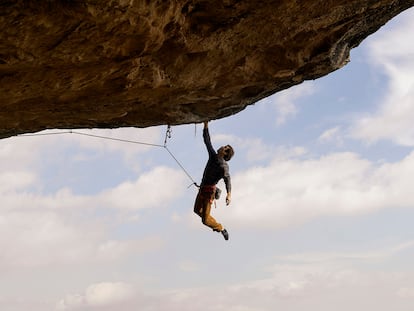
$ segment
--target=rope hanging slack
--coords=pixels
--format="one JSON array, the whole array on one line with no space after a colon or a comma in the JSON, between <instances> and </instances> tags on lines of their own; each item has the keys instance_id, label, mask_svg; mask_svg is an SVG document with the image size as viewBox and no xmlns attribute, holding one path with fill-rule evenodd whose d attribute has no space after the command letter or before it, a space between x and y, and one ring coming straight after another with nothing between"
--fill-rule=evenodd
<instances>
[{"instance_id":1,"label":"rope hanging slack","mask_svg":"<svg viewBox=\"0 0 414 311\"><path fill-rule=\"evenodd\" d=\"M170 125L168 125L166 132L164 143L163 145L159 144L155 144L131 140L122 139L99 135L85 133L71 130L69 131L51 132L47 133L43 133L25 134L19 135L16 137L23 137L46 136L55 135L70 134L74 134L84 136L101 139L121 142L135 144L143 145L147 146L154 147L164 148L183 171L192 182L188 187L188 188L195 184L196 187L200 187L194 180L184 167L180 162L168 148L167 146L167 142L172 136L172 130Z\"/></svg>"}]
</instances>

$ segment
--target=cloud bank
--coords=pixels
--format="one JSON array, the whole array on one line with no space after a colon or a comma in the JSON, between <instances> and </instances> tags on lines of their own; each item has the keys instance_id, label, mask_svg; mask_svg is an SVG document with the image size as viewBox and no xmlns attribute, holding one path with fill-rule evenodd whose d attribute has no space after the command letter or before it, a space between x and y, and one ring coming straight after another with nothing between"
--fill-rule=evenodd
<instances>
[{"instance_id":1,"label":"cloud bank","mask_svg":"<svg viewBox=\"0 0 414 311\"><path fill-rule=\"evenodd\" d=\"M314 218L326 215L354 215L369 212L383 208L404 207L414 207L414 201L410 181L414 173L414 151L402 160L394 163L376 163L362 158L354 153L344 152L331 154L317 158L305 159L276 157L266 165L254 167L235 175L233 179L234 187L233 202L234 208L227 209L223 215L234 225L261 228L279 228L302 223Z\"/></svg>"},{"instance_id":2,"label":"cloud bank","mask_svg":"<svg viewBox=\"0 0 414 311\"><path fill-rule=\"evenodd\" d=\"M406 29L413 29L414 25L414 12L411 10L402 14L400 22L390 30L378 33L375 40L370 41L368 48L368 58L375 67L386 75L388 82L385 96L379 106L378 110L372 114L367 115L357 120L351 131L353 137L367 141L372 143L381 140L388 140L400 145L407 146L414 146L414 128L411 123L414 118L414 107L413 103L414 95L414 43L410 32Z\"/></svg>"}]
</instances>

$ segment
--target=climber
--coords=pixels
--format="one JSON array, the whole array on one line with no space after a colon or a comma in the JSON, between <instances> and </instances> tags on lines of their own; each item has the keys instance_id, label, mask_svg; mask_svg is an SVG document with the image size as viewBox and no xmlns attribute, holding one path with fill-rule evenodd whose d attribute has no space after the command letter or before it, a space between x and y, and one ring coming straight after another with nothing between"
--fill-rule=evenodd
<instances>
[{"instance_id":1,"label":"climber","mask_svg":"<svg viewBox=\"0 0 414 311\"><path fill-rule=\"evenodd\" d=\"M204 171L202 180L199 191L196 198L194 206L194 212L201 217L202 223L214 230L213 231L222 233L225 240L229 240L229 235L226 229L210 215L211 207L214 199L219 199L220 191L216 186L219 180L223 178L226 188L227 193L226 200L226 205L229 205L231 201L231 182L229 172L229 167L227 163L232 157L234 154L233 148L229 145L223 146L218 149L216 154L211 143L208 127L208 122L205 120L204 125L203 134L204 142L207 148L209 154L209 158Z\"/></svg>"}]
</instances>

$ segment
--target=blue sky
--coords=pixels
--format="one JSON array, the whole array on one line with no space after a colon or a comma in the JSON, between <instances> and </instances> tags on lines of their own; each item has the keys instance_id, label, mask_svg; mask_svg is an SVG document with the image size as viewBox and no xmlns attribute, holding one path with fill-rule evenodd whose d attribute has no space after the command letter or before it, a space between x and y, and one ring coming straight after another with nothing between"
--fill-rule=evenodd
<instances>
[{"instance_id":1,"label":"blue sky","mask_svg":"<svg viewBox=\"0 0 414 311\"><path fill-rule=\"evenodd\" d=\"M414 131L412 125L414 114L414 44L411 37L414 24L414 10L408 10L394 19L352 51L350 64L321 79L306 82L265 99L234 116L209 123L213 146L231 143L237 152L230 163L233 186L233 200L228 208L222 199L212 213L229 230L230 240L226 242L221 235L211 232L192 211L196 190L189 179L164 149L70 134L30 137L14 137L0 141L0 192L3 200L0 209L0 309L10 311L87 310L178 310L225 311L310 310L391 310L407 311L414 309L414 237L412 226L414 199L411 182L414 171ZM199 125L175 126L168 147L196 181L200 180L207 157ZM144 129L78 130L85 133L163 145L166 126Z\"/></svg>"}]
</instances>

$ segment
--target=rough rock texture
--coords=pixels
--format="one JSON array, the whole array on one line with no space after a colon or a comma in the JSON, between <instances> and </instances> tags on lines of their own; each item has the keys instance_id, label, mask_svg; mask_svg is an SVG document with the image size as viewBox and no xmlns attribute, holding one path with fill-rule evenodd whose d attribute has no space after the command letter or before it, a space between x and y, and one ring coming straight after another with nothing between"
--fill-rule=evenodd
<instances>
[{"instance_id":1,"label":"rough rock texture","mask_svg":"<svg viewBox=\"0 0 414 311\"><path fill-rule=\"evenodd\" d=\"M262 98L306 80L321 77L345 65L351 49L397 14L414 5L414 0L282 0L274 1L194 0L156 1L124 0L87 0L81 1L59 0L22 0L0 1L0 137L50 128L76 128L136 126L141 127L163 124L182 124L229 116Z\"/></svg>"}]
</instances>

